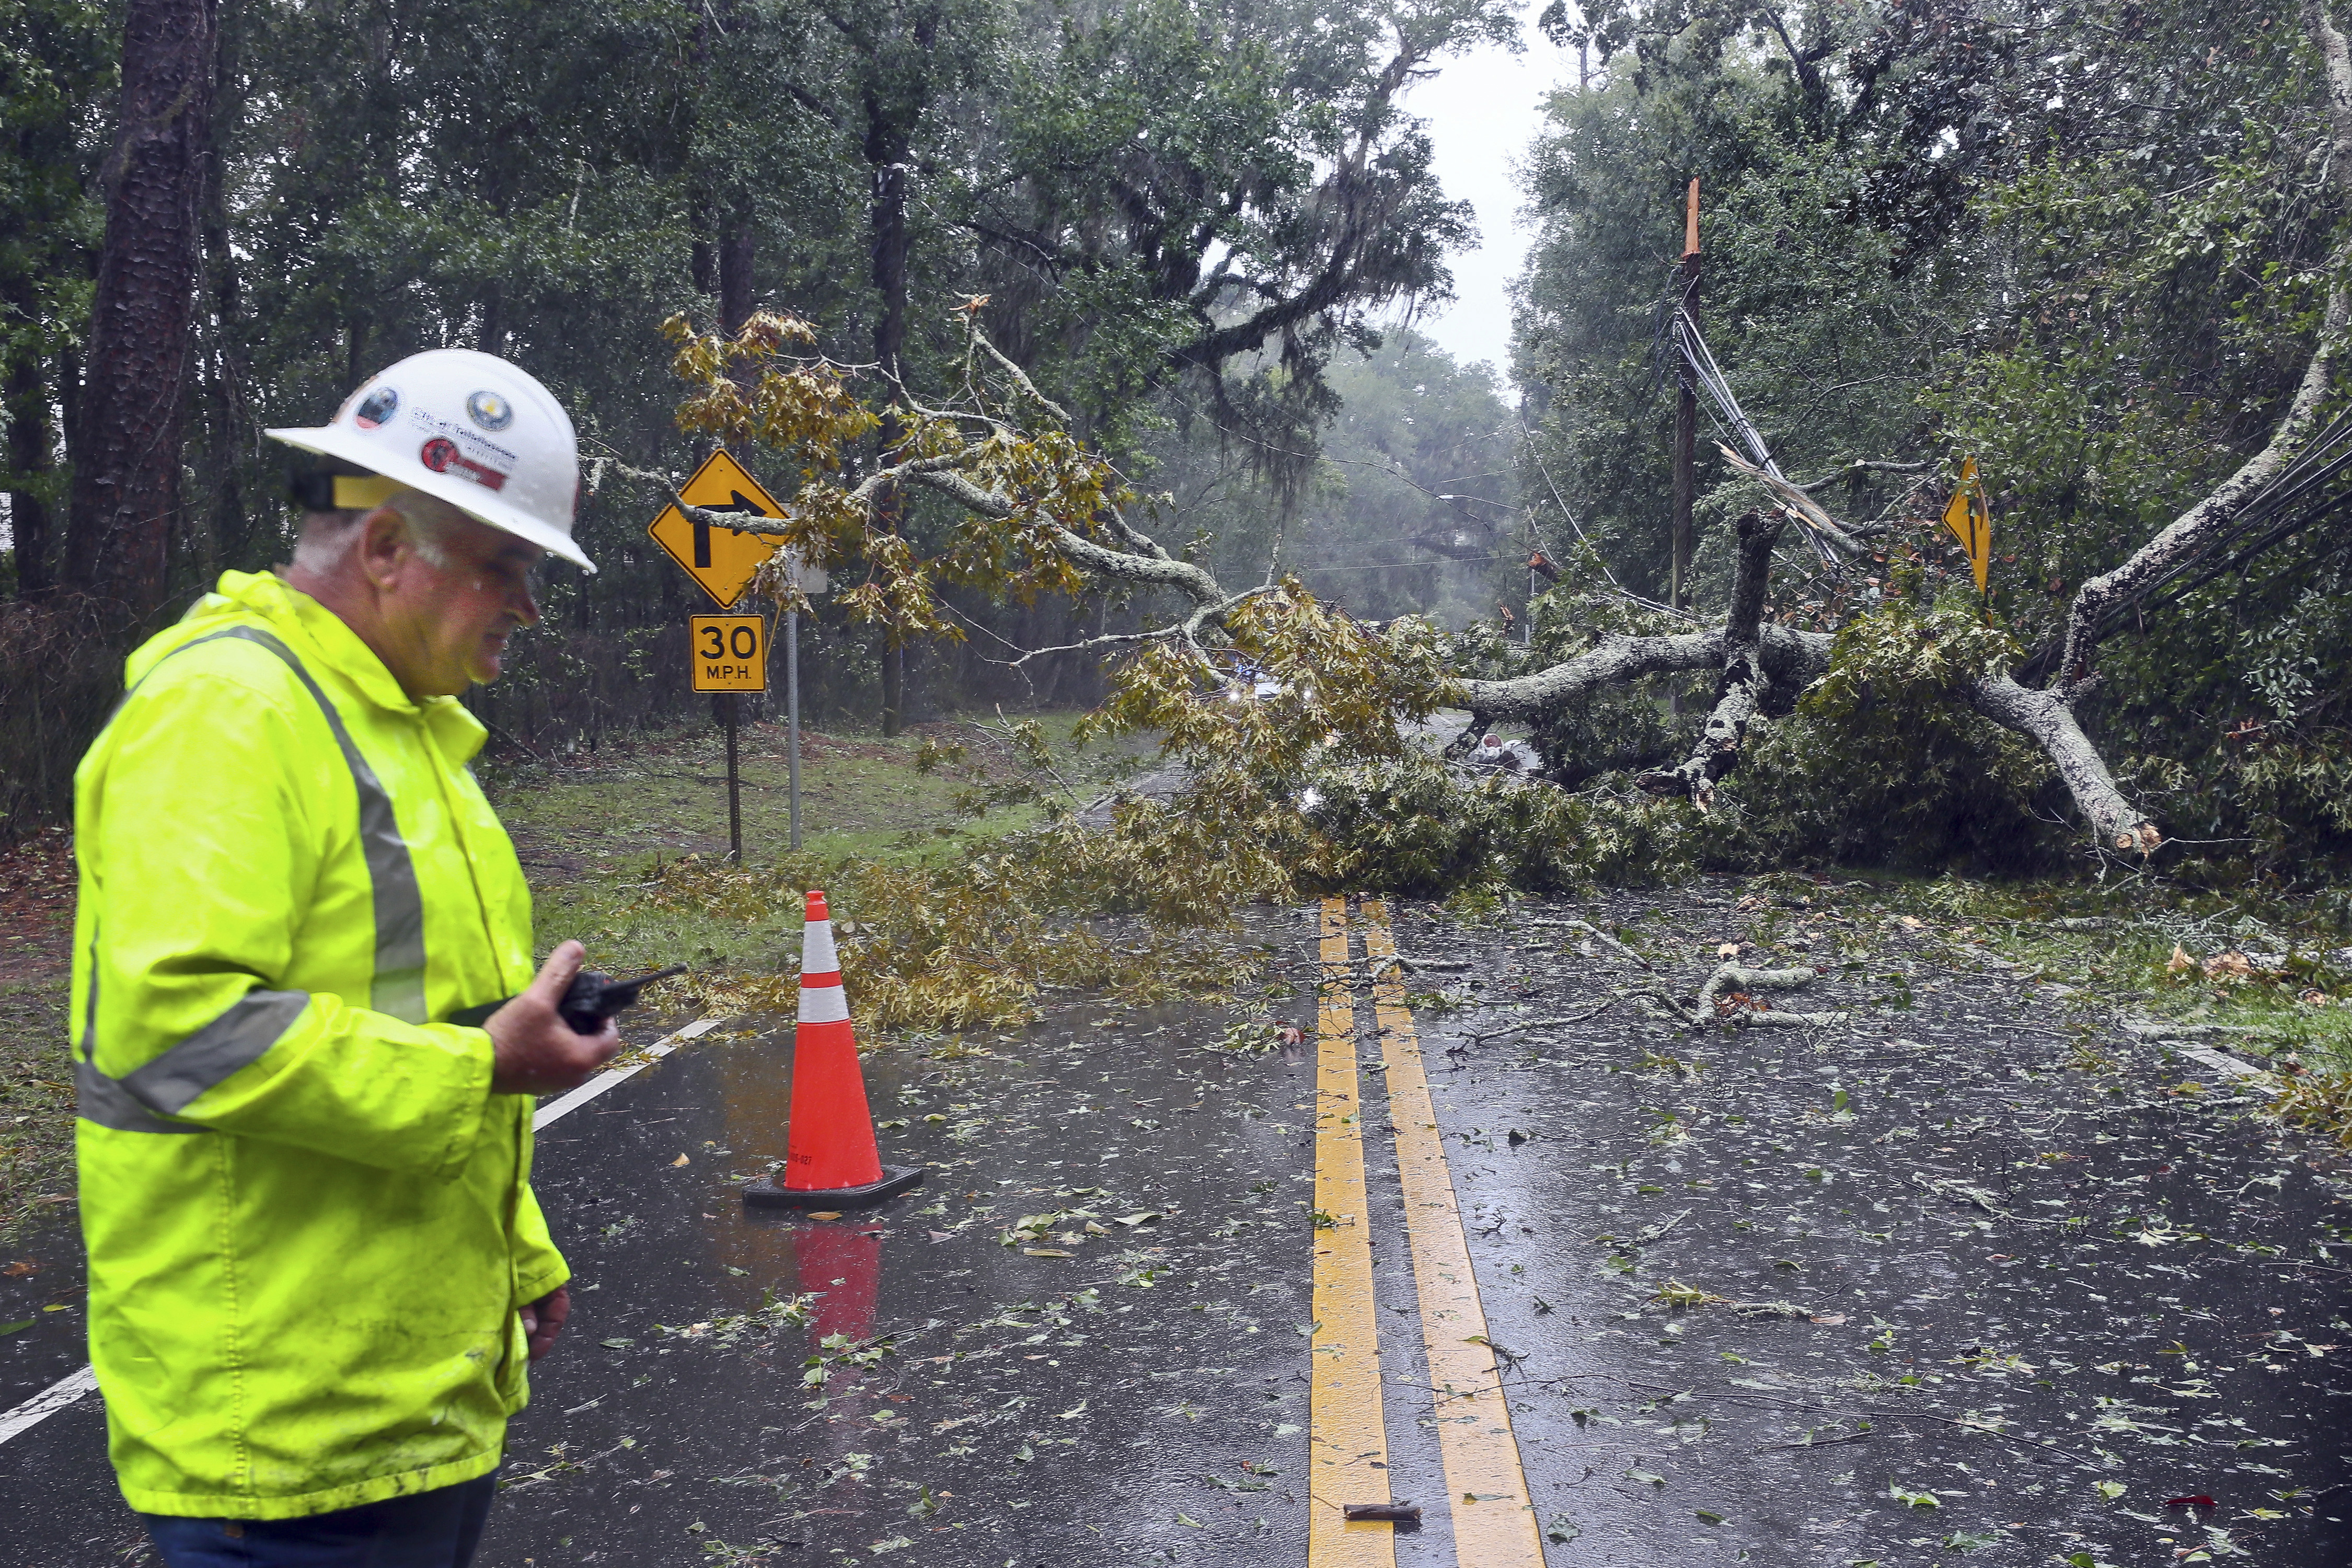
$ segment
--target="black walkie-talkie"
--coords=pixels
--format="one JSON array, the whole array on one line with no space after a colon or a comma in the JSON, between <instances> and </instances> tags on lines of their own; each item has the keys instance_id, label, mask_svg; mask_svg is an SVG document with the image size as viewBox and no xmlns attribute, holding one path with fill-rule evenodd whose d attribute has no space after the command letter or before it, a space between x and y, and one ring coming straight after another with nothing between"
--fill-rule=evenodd
<instances>
[{"instance_id":1,"label":"black walkie-talkie","mask_svg":"<svg viewBox=\"0 0 2352 1568\"><path fill-rule=\"evenodd\" d=\"M583 970L575 976L557 1010L576 1034L597 1035L607 1020L636 1004L643 987L658 980L687 973L682 964L619 981L605 973ZM453 1012L447 1022L478 1028L512 997Z\"/></svg>"},{"instance_id":2,"label":"black walkie-talkie","mask_svg":"<svg viewBox=\"0 0 2352 1568\"><path fill-rule=\"evenodd\" d=\"M605 974L583 971L575 976L558 1011L575 1032L585 1035L597 1034L610 1018L636 1004L642 988L656 981L688 972L682 964L620 981Z\"/></svg>"}]
</instances>

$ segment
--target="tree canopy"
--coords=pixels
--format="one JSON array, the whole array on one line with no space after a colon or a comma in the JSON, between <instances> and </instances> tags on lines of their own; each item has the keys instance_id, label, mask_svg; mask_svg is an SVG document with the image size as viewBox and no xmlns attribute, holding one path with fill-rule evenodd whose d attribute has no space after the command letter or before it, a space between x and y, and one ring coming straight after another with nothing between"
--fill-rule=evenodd
<instances>
[{"instance_id":1,"label":"tree canopy","mask_svg":"<svg viewBox=\"0 0 2352 1568\"><path fill-rule=\"evenodd\" d=\"M0 153L13 637L108 608L118 636L170 611L224 566L261 566L287 549L268 425L313 421L368 371L420 347L461 343L517 358L576 411L592 462L580 531L606 572L551 588L551 629L482 709L514 733L588 732L679 703L655 650L688 605L641 523L712 438L762 445L808 500L794 537L854 574L809 629L814 698L903 715L902 660L941 691L1094 700L1179 735L1181 692L1254 659L1307 673L1377 664L1397 723L1449 702L1533 727L1551 786L1663 823L1648 797L1687 797L1685 856L2039 862L2081 844L2137 858L2171 841L2276 871L2352 849L2345 417L2335 360L2352 316L2352 53L2321 0L2289 13L2186 0L1888 0L1782 10L1750 0L1559 0L1536 19L1588 68L1553 92L1524 170L1536 244L1518 288L1511 386L1447 358L1410 324L1452 288L1445 258L1473 237L1403 94L1468 47L1515 45L1518 22L1498 0L1016 5L1001 0L482 7L457 0L282 6L249 0L16 0L0 14L11 137ZM164 104L188 186L186 371L152 440L121 413L122 321L115 234L136 232L158 140L128 138L111 106L176 79L140 51L150 37L212 40L213 72ZM1358 803L1439 789L1376 723L1300 711L1339 748L1251 784L1252 812L1314 795L1316 769L1360 767ZM1669 451L1677 385L1702 380L1694 605L1668 605ZM1984 596L1939 517L1967 460L1984 477L1995 555ZM814 425L727 405L767 375L832 390ZM93 566L120 537L162 542L162 571L114 580ZM1697 180L1697 291L1685 298L1681 195ZM122 476L91 455L176 446L183 459Z\"/></svg>"}]
</instances>

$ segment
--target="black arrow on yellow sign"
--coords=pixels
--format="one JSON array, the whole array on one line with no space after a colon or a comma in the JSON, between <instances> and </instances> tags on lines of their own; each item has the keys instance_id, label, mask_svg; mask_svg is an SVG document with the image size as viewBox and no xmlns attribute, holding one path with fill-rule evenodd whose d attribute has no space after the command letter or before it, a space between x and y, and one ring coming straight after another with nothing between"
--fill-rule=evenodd
<instances>
[{"instance_id":1,"label":"black arrow on yellow sign","mask_svg":"<svg viewBox=\"0 0 2352 1568\"><path fill-rule=\"evenodd\" d=\"M677 494L680 503L664 507L647 529L650 538L725 609L740 600L761 567L773 557L779 542L774 536L731 527L723 514L741 513L745 522L783 518L785 511L760 482L722 448L714 450Z\"/></svg>"},{"instance_id":2,"label":"black arrow on yellow sign","mask_svg":"<svg viewBox=\"0 0 2352 1568\"><path fill-rule=\"evenodd\" d=\"M698 516L693 521L693 554L695 566L707 569L712 565L710 548L710 525L705 518ZM769 515L740 490L730 490L731 503L724 506L702 506L696 510L700 512L732 512L761 517Z\"/></svg>"}]
</instances>

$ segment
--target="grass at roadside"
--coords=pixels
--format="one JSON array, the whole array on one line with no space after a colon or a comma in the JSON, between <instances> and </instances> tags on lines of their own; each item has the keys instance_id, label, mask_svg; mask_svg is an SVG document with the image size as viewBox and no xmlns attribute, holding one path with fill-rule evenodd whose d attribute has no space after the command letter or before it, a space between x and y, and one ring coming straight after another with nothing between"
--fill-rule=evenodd
<instances>
[{"instance_id":1,"label":"grass at roadside","mask_svg":"<svg viewBox=\"0 0 2352 1568\"><path fill-rule=\"evenodd\" d=\"M706 726L548 763L503 763L485 772L485 785L516 840L533 886L540 948L575 935L589 946L591 964L617 973L677 964L735 974L772 974L798 963L799 910L779 908L772 921L744 918L740 899L722 915L696 900L646 896L683 856L709 871L727 851L723 741ZM949 720L916 726L900 737L839 731L803 734L803 850L790 851L785 731L779 725L744 726L738 749L746 869L789 863L810 875L851 859L907 868L947 866L981 846L1038 822L1045 810L1035 803L1000 806L977 818L958 808L961 796L1013 781L1018 771L1011 751L971 721ZM1067 742L1077 713L1044 714L1037 721L1068 789L1061 803L1081 805L1132 773L1143 761L1143 748L1099 746L1073 754ZM918 762L924 746L966 748L964 763L925 771Z\"/></svg>"},{"instance_id":2,"label":"grass at roadside","mask_svg":"<svg viewBox=\"0 0 2352 1568\"><path fill-rule=\"evenodd\" d=\"M0 1237L28 1218L63 1205L71 1191L73 1098L66 1026L74 873L68 836L51 829L0 852Z\"/></svg>"},{"instance_id":3,"label":"grass at roadside","mask_svg":"<svg viewBox=\"0 0 2352 1568\"><path fill-rule=\"evenodd\" d=\"M716 726L702 724L543 761L506 758L483 770L484 781L534 876L552 880L686 853L720 854L729 846L723 742ZM922 725L898 738L855 732L803 733L803 849L824 858L920 854L920 837L963 826L954 805L961 784L944 773L919 773L915 762L923 741L984 741L974 724L950 721ZM743 725L738 749L745 858L754 863L777 858L790 848L786 737L782 724ZM990 818L976 830L999 834L1023 825L1034 813L1015 811ZM1064 740L1076 716L1055 715L1040 722L1055 740Z\"/></svg>"},{"instance_id":4,"label":"grass at roadside","mask_svg":"<svg viewBox=\"0 0 2352 1568\"><path fill-rule=\"evenodd\" d=\"M1858 921L1831 942L1837 958L1868 960L1872 925L1901 924L1907 933L1940 940L1956 963L1993 961L2048 983L2062 1009L2053 1023L2116 1020L2154 1038L2221 1046L2275 1070L2282 1113L2352 1144L2352 945L2338 915L2317 901L2249 889L2225 892L2134 878L2116 888L2076 882L1987 883L1950 876L1931 880L1879 876L1862 883L1841 872L1823 877L1785 873L1758 879L1755 894L1775 905L1763 930L1790 934L1826 926L1816 912L1840 906Z\"/></svg>"}]
</instances>

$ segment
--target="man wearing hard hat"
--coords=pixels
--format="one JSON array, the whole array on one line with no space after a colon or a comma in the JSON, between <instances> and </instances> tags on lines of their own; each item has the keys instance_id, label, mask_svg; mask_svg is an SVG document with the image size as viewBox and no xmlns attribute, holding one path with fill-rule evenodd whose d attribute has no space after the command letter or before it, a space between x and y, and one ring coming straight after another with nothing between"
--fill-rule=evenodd
<instances>
[{"instance_id":1,"label":"man wearing hard hat","mask_svg":"<svg viewBox=\"0 0 2352 1568\"><path fill-rule=\"evenodd\" d=\"M509 1416L526 1402L526 1363L546 1352L567 1315L567 1273L530 1187L532 1095L575 1087L618 1048L614 1030L576 1035L555 1010L583 956L566 941L532 976L530 894L509 839L467 769L486 733L455 696L498 675L509 635L537 621L530 578L543 552L593 568L571 537L579 472L572 424L538 381L494 356L446 349L405 359L357 389L328 426L268 432L321 460L294 479L304 520L292 563L277 574L229 573L184 620L131 656L122 703L77 774L78 906L73 993L80 1202L89 1258L90 1343L119 1481L172 1568L229 1563L454 1568L469 1561L486 1517ZM446 1022L454 1013L509 996L481 1028Z\"/></svg>"}]
</instances>

